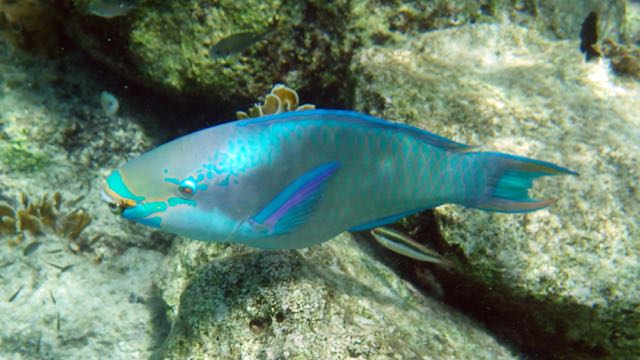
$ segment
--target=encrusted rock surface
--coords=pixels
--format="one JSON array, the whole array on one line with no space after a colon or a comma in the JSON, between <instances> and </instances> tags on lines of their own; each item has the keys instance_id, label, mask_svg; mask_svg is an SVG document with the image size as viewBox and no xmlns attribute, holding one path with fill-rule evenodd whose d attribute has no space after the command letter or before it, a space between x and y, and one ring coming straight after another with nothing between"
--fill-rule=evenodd
<instances>
[{"instance_id":1,"label":"encrusted rock surface","mask_svg":"<svg viewBox=\"0 0 640 360\"><path fill-rule=\"evenodd\" d=\"M117 219L100 199L100 192L104 177L129 156L137 154L157 140L150 132L144 132L137 117L126 111L115 117L106 117L99 103L100 90L113 86L112 79L93 75L77 57L71 56L64 61L38 58L19 52L0 39L0 196L2 224L7 225L13 220L13 226L3 226L0 239L0 359L118 358L139 359L148 358L161 343L168 330L162 303L151 285L151 278L164 257L160 251L168 238ZM131 110L128 99L120 99Z\"/></svg>"},{"instance_id":2,"label":"encrusted rock surface","mask_svg":"<svg viewBox=\"0 0 640 360\"><path fill-rule=\"evenodd\" d=\"M472 297L476 304L490 304L491 316L480 306L473 309L479 317L492 320L492 326L514 338L522 345L551 353L560 351L577 356L631 356L640 350L640 210L637 183L640 173L637 155L640 151L640 87L637 82L616 78L604 62L585 63L576 41L550 41L525 28L506 24L466 27L430 33L395 48L370 48L360 52L354 69L361 81L356 98L356 107L365 112L418 126L459 141L490 149L551 161L579 172L581 176L544 179L535 186L534 197L558 199L556 203L547 209L528 214L498 214L446 205L435 210L441 232L446 242L461 249L469 265L464 276L448 289ZM459 297L453 302L464 303Z\"/></svg>"},{"instance_id":3,"label":"encrusted rock surface","mask_svg":"<svg viewBox=\"0 0 640 360\"><path fill-rule=\"evenodd\" d=\"M173 311L173 325L162 355L168 359L194 358L293 359L323 358L328 359L385 359L448 358L511 359L516 357L477 324L436 300L426 297L388 268L361 248L346 233L322 245L299 251L259 251L240 246L211 245L186 240L176 242L156 280L164 299Z\"/></svg>"}]
</instances>

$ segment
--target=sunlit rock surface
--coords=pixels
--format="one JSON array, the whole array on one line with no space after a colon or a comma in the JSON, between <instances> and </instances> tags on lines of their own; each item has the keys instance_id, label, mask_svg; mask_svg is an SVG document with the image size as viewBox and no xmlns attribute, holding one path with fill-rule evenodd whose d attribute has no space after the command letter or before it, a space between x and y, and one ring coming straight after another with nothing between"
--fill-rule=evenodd
<instances>
[{"instance_id":1,"label":"sunlit rock surface","mask_svg":"<svg viewBox=\"0 0 640 360\"><path fill-rule=\"evenodd\" d=\"M25 199L39 211L40 232L30 226L20 231L2 229L0 236L0 359L95 359L99 358L128 359L148 359L161 344L168 331L163 304L152 286L151 278L162 261L161 247L168 242L163 236L120 220L112 214L100 198L100 190L105 176L128 157L139 153L158 139L141 130L140 118L126 111L109 118L100 106L100 92L105 88L121 90L108 77L96 75L86 69L78 58L72 56L64 60L42 59L24 54L0 40L0 201L3 205L3 224L7 219L7 207L18 211L30 208L24 204ZM87 227L64 227L73 213L87 215L91 220ZM61 193L58 212L43 204L43 196L53 199ZM122 101L131 110L130 98Z\"/></svg>"},{"instance_id":2,"label":"sunlit rock surface","mask_svg":"<svg viewBox=\"0 0 640 360\"><path fill-rule=\"evenodd\" d=\"M640 211L637 181L640 175L640 88L637 82L615 78L606 62L585 63L578 49L578 41L550 41L527 29L506 24L466 27L430 33L395 48L374 47L359 52L354 69L360 79L355 106L362 111L418 126L459 141L489 149L551 161L579 172L581 176L551 178L537 183L533 197L558 199L557 203L544 210L528 214L499 214L445 205L435 211L440 230L446 242L463 250L468 267L456 282L442 280L456 295L451 301L462 305L523 346L547 354L558 351L577 356L628 356L640 352Z\"/></svg>"},{"instance_id":3,"label":"sunlit rock surface","mask_svg":"<svg viewBox=\"0 0 640 360\"><path fill-rule=\"evenodd\" d=\"M162 354L167 359L195 358L294 359L391 359L446 358L511 359L516 357L475 322L436 300L426 297L363 249L359 248L349 235L344 234L324 244L301 251L261 251L240 246L209 245L191 241L177 241L155 280L174 317L171 331Z\"/></svg>"}]
</instances>

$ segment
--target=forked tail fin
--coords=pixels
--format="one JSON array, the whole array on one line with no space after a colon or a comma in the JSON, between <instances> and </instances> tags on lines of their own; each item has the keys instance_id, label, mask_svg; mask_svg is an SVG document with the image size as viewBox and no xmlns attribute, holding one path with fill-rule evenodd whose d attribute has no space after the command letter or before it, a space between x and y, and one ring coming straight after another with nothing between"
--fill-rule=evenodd
<instances>
[{"instance_id":1,"label":"forked tail fin","mask_svg":"<svg viewBox=\"0 0 640 360\"><path fill-rule=\"evenodd\" d=\"M555 200L538 200L530 198L528 192L536 178L554 175L578 175L578 173L551 163L538 160L495 152L483 152L466 154L478 156L478 165L484 168L484 172L487 176L484 190L474 203L469 206L485 210L501 212L528 212L540 209L551 205Z\"/></svg>"}]
</instances>

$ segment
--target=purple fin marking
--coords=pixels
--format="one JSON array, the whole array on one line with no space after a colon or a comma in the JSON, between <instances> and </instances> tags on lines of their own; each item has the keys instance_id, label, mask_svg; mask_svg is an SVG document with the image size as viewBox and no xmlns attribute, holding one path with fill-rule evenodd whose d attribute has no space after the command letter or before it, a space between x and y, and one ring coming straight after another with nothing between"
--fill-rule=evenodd
<instances>
[{"instance_id":1,"label":"purple fin marking","mask_svg":"<svg viewBox=\"0 0 640 360\"><path fill-rule=\"evenodd\" d=\"M337 162L330 162L321 165L307 172L286 186L281 192L253 217L249 219L249 223L255 228L265 231L269 235L276 235L291 232L303 223L311 212L318 201L326 186L327 181L331 176L341 165Z\"/></svg>"}]
</instances>

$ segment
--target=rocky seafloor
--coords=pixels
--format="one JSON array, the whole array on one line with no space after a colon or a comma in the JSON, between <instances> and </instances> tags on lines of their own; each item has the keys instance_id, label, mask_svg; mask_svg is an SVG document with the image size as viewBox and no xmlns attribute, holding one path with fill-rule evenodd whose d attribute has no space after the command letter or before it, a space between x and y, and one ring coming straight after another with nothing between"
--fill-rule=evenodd
<instances>
[{"instance_id":1,"label":"rocky seafloor","mask_svg":"<svg viewBox=\"0 0 640 360\"><path fill-rule=\"evenodd\" d=\"M548 178L535 185L534 197L558 199L550 208L529 214L495 214L448 205L401 222L401 228L421 242L429 243L457 265L452 272L383 252L365 234L344 234L321 245L298 251L261 251L239 245L209 244L163 234L113 216L99 195L105 177L123 162L185 131L226 119L176 95L194 77L203 82L180 94L187 97L216 84L194 74L226 66L225 76L263 62L268 49L256 48L235 65L196 59L202 46L192 49L172 43L191 38L183 34L168 38L169 48L152 41L159 21L176 27L182 17L203 17L196 1L177 12L162 8L110 20L90 18L97 30L73 39L79 46L55 57L21 49L10 35L0 39L0 338L0 357L15 359L112 358L357 359L632 358L640 352L640 262L639 201L640 86L633 76L620 76L607 58L585 63L576 38L562 38L579 26L590 1L580 2L585 8L550 10L549 1L540 1L537 8L545 19L522 23L520 17L496 18L468 15L462 7L428 8L418 3L380 5L364 19L368 2L328 7L310 1L281 11L282 2L272 2L261 14L240 16L227 32L249 21L266 25L275 13L290 20L286 33L297 34L299 50L283 39L275 54L287 53L288 62L238 80L222 98L256 97L275 81L289 80L304 93L323 77L303 78L308 71L327 71L327 94L348 74L349 86L337 96L359 111L424 128L456 140L489 149L548 160L576 170L581 176ZM96 35L112 28L120 37L131 24L154 31L133 37L131 50L146 49L124 73L117 66L133 63L95 48ZM602 10L603 32L614 32L626 19L627 39L638 31L638 3L616 2L609 12ZM349 26L307 17L314 5L329 14L346 9L359 19ZM99 101L102 90L114 93L121 107L115 115L106 114ZM341 38L333 53L307 55L305 45L326 45ZM199 37L221 14L210 14L195 26ZM87 19L69 19L66 32L72 36ZM303 33L309 18L326 30ZM153 87L166 87L157 93L138 85L147 77ZM162 50L178 56L152 64ZM331 62L348 55L348 66L332 67ZM321 34L346 29L364 34ZM457 23L443 10L460 13ZM293 9L305 13L305 18L292 17ZM294 68L291 59L308 56ZM96 55L106 58L102 65L95 64ZM0 10L10 9L11 3L1 3ZM224 109L225 116L241 109ZM230 2L220 9L234 9Z\"/></svg>"},{"instance_id":2,"label":"rocky seafloor","mask_svg":"<svg viewBox=\"0 0 640 360\"><path fill-rule=\"evenodd\" d=\"M358 87L358 107L367 112L426 128L465 143L478 144L481 148L514 153L562 164L578 172L580 176L544 179L533 193L536 197L558 199L552 206L544 210L522 215L490 213L453 206L442 206L435 210L436 222L447 245L461 249L468 266L463 276L442 281L447 287L455 281L456 303L479 301L492 309L492 321L502 332L513 333L513 327L528 326L528 333L517 336L523 345L536 349L566 347L580 356L621 351L620 356L636 354L640 332L640 280L640 234L636 182L640 174L638 158L640 87L637 82L615 79L604 62L583 63L572 42L551 42L520 27L504 24L461 28L427 34L395 49L372 48L362 51L354 66L368 85ZM528 339L531 334L550 337L544 345ZM486 316L486 310L476 304L474 311L480 316ZM476 288L477 282L494 290L486 293Z\"/></svg>"}]
</instances>

